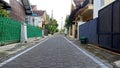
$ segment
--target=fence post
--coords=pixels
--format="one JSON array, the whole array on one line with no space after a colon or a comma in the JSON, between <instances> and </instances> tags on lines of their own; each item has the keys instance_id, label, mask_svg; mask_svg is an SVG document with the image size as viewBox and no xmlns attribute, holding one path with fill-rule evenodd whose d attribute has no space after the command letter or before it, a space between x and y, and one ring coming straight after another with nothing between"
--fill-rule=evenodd
<instances>
[{"instance_id":1,"label":"fence post","mask_svg":"<svg viewBox=\"0 0 120 68\"><path fill-rule=\"evenodd\" d=\"M27 41L27 28L26 23L21 23L21 37L20 41L23 43L26 43Z\"/></svg>"},{"instance_id":2,"label":"fence post","mask_svg":"<svg viewBox=\"0 0 120 68\"><path fill-rule=\"evenodd\" d=\"M80 36L79 35L80 31L79 27L80 25L80 21L76 22L78 23L77 30L77 39L78 41Z\"/></svg>"},{"instance_id":3,"label":"fence post","mask_svg":"<svg viewBox=\"0 0 120 68\"><path fill-rule=\"evenodd\" d=\"M42 29L42 37L44 37L44 29Z\"/></svg>"}]
</instances>

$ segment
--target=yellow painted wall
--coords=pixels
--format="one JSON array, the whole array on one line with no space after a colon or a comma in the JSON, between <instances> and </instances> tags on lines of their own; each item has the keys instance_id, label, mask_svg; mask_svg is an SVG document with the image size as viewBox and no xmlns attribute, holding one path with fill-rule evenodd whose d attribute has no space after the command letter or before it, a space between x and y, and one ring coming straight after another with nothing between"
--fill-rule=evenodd
<instances>
[{"instance_id":1,"label":"yellow painted wall","mask_svg":"<svg viewBox=\"0 0 120 68\"><path fill-rule=\"evenodd\" d=\"M102 5L100 9L104 8L106 6L115 1L116 0L104 0L104 3L103 7Z\"/></svg>"},{"instance_id":2,"label":"yellow painted wall","mask_svg":"<svg viewBox=\"0 0 120 68\"><path fill-rule=\"evenodd\" d=\"M107 5L116 0L105 0L105 5Z\"/></svg>"}]
</instances>

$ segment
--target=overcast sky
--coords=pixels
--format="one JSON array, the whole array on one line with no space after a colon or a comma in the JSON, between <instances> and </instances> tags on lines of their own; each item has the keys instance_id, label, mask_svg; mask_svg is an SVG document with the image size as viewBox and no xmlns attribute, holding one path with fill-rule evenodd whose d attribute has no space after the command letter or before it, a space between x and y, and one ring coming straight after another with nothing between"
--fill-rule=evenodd
<instances>
[{"instance_id":1,"label":"overcast sky","mask_svg":"<svg viewBox=\"0 0 120 68\"><path fill-rule=\"evenodd\" d=\"M53 17L58 21L59 25L59 30L61 27L62 18L63 16L63 21L62 25L64 25L64 20L67 14L68 15L70 13L71 1L72 0L29 0L31 4L36 5L38 6L36 7L40 10L46 10L46 11L51 17L51 12L53 9Z\"/></svg>"},{"instance_id":2,"label":"overcast sky","mask_svg":"<svg viewBox=\"0 0 120 68\"><path fill-rule=\"evenodd\" d=\"M53 9L53 17L57 20L59 25L59 30L61 27L61 22L63 27L64 23L64 20L67 14L68 15L70 13L71 1L72 0L29 0L32 5L37 5L38 10L46 10L47 14L49 14L51 17L51 12ZM8 0L4 0L8 2L10 1ZM62 21L62 16L63 18L63 24Z\"/></svg>"}]
</instances>

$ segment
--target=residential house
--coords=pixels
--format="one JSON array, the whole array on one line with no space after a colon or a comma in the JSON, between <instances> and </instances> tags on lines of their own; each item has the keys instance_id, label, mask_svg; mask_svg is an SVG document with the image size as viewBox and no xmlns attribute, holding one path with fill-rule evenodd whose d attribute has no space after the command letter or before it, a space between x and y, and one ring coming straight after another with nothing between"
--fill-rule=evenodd
<instances>
[{"instance_id":1,"label":"residential house","mask_svg":"<svg viewBox=\"0 0 120 68\"><path fill-rule=\"evenodd\" d=\"M27 42L27 29L26 25L25 25L27 21L27 17L28 15L32 15L31 5L30 4L28 0L10 0L11 10L10 12L11 18L17 21L21 22L21 42Z\"/></svg>"},{"instance_id":2,"label":"residential house","mask_svg":"<svg viewBox=\"0 0 120 68\"><path fill-rule=\"evenodd\" d=\"M5 9L10 13L10 17L15 20L17 21L24 22L25 22L26 16L27 15L31 15L32 13L32 11L28 0L0 0L0 2L3 6L2 5L3 9Z\"/></svg>"},{"instance_id":3,"label":"residential house","mask_svg":"<svg viewBox=\"0 0 120 68\"><path fill-rule=\"evenodd\" d=\"M10 14L12 19L22 22L25 22L26 21L26 17L27 15L31 15L32 13L32 11L28 0L10 0L11 9Z\"/></svg>"},{"instance_id":4,"label":"residential house","mask_svg":"<svg viewBox=\"0 0 120 68\"><path fill-rule=\"evenodd\" d=\"M36 5L32 5L32 8L33 12L32 16L28 16L29 22L28 24L30 24L34 26L37 26L44 29L45 28L45 24L47 24L46 17L47 14L46 11L41 10L37 10L37 6Z\"/></svg>"},{"instance_id":5,"label":"residential house","mask_svg":"<svg viewBox=\"0 0 120 68\"><path fill-rule=\"evenodd\" d=\"M93 19L93 0L73 0L72 3L72 7L71 8L72 10L70 16L70 21L71 21L73 25L70 27L69 28L69 35L74 38L78 38L77 39L79 38L79 25L80 25L92 19Z\"/></svg>"},{"instance_id":6,"label":"residential house","mask_svg":"<svg viewBox=\"0 0 120 68\"><path fill-rule=\"evenodd\" d=\"M46 20L46 11L40 10L35 10L37 11L33 11L33 13L38 14L36 15L41 18L37 18L40 20L40 23L36 23L39 24L37 25L44 29L45 28Z\"/></svg>"},{"instance_id":7,"label":"residential house","mask_svg":"<svg viewBox=\"0 0 120 68\"><path fill-rule=\"evenodd\" d=\"M94 0L94 11L93 15L94 13L93 18L94 16L93 20L91 20L84 24L79 27L80 32L79 36L80 34L80 37L85 36L87 39L87 43L92 44L96 44L100 47L103 47L108 49L111 50L115 51L120 52L120 45L119 47L120 41L119 43L120 39L119 37L120 33L120 25L119 27L120 23L119 24L120 20L120 1L118 0Z\"/></svg>"},{"instance_id":8,"label":"residential house","mask_svg":"<svg viewBox=\"0 0 120 68\"><path fill-rule=\"evenodd\" d=\"M21 32L20 31L21 35L20 38L21 36L20 41L23 42L27 41L27 28L25 24L26 20L26 16L29 15L33 14L32 13L31 7L29 1L27 0L6 0L2 1L4 0L0 0L0 4L1 2L3 4L3 8L8 10L10 10L10 17L15 20L16 20L16 22L19 21L18 23L21 22ZM7 36L20 35L15 32L14 34L14 31L9 33L7 33L9 34L5 36ZM8 1L7 2L9 1L9 4L11 8L9 9L8 8L8 4L3 1ZM8 39L12 37L9 37L9 38L5 40L11 40L13 39ZM12 27L8 27L14 29L14 27L10 26ZM14 23L14 20L13 23L11 21L10 23L13 24ZM14 37L13 37L14 39L16 38ZM20 27L20 26L16 26L19 27ZM18 37L17 39L19 40ZM10 20L9 18L8 20Z\"/></svg>"},{"instance_id":9,"label":"residential house","mask_svg":"<svg viewBox=\"0 0 120 68\"><path fill-rule=\"evenodd\" d=\"M33 15L32 16L28 16L29 20L29 23L28 24L35 26L37 26L41 28L43 28L43 18L45 11L39 10L35 10L37 11L33 11Z\"/></svg>"}]
</instances>

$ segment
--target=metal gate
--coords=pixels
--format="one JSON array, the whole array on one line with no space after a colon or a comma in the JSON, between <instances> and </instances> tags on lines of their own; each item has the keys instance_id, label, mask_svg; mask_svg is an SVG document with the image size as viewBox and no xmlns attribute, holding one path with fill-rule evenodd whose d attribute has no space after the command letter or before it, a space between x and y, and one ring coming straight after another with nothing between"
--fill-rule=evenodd
<instances>
[{"instance_id":1,"label":"metal gate","mask_svg":"<svg viewBox=\"0 0 120 68\"><path fill-rule=\"evenodd\" d=\"M99 11L98 26L98 43L99 43L101 47L103 47L117 51L119 51L120 53L120 1L118 0L105 7Z\"/></svg>"}]
</instances>

